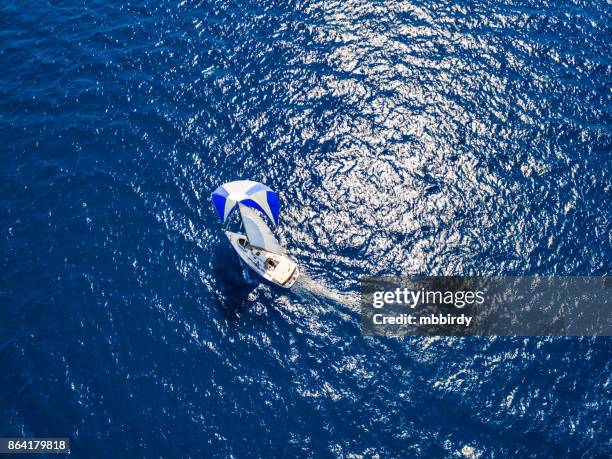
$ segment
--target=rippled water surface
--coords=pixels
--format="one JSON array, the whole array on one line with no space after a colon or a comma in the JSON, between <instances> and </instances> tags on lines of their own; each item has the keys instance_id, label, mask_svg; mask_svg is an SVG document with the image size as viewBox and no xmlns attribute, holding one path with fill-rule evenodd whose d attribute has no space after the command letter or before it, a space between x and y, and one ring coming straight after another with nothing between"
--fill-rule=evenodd
<instances>
[{"instance_id":1,"label":"rippled water surface","mask_svg":"<svg viewBox=\"0 0 612 459\"><path fill-rule=\"evenodd\" d=\"M611 262L611 5L604 1L409 2L360 0L307 2L215 1L3 1L0 10L0 436L68 436L75 457L356 457L605 457L611 453L611 341L605 338L393 339L360 337L357 302L360 276L376 274L513 274L610 275ZM297 287L287 293L262 284L242 269L224 237L208 194L222 182L240 178L259 179L280 192L282 204L280 237L306 273Z\"/></svg>"}]
</instances>

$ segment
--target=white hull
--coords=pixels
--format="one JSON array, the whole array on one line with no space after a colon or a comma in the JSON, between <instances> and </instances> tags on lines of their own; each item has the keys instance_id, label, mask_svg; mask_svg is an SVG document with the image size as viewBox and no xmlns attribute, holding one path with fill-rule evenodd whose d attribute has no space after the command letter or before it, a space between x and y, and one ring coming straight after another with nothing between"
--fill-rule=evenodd
<instances>
[{"instance_id":1,"label":"white hull","mask_svg":"<svg viewBox=\"0 0 612 459\"><path fill-rule=\"evenodd\" d=\"M242 260L254 271L262 277L272 283L284 288L290 288L296 281L299 275L299 270L297 265L292 259L287 256L274 253L255 247L249 245L246 236L241 234L228 231L224 231L234 249Z\"/></svg>"}]
</instances>

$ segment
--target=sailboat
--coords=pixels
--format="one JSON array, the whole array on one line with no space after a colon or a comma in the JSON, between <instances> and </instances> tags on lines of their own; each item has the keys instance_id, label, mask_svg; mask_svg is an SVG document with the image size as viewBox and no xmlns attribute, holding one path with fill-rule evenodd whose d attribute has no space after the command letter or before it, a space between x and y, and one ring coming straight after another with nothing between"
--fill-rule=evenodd
<instances>
[{"instance_id":1,"label":"sailboat","mask_svg":"<svg viewBox=\"0 0 612 459\"><path fill-rule=\"evenodd\" d=\"M223 184L212 193L211 198L222 223L227 224L224 231L229 240L231 245L243 262L250 268L266 280L283 288L290 288L296 281L299 275L299 269L297 263L287 255L270 228L266 223L265 218L276 227L278 223L280 211L280 202L277 194L267 186L261 183L249 180L240 180ZM227 226L230 215L238 209L245 234L229 231Z\"/></svg>"}]
</instances>

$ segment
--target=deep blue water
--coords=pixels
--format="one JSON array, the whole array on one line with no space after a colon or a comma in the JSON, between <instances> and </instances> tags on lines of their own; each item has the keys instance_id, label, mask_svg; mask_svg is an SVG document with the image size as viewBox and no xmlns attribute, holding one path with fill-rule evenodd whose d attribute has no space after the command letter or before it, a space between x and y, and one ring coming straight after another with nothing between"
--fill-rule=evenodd
<instances>
[{"instance_id":1,"label":"deep blue water","mask_svg":"<svg viewBox=\"0 0 612 459\"><path fill-rule=\"evenodd\" d=\"M612 342L605 338L392 339L360 337L357 299L362 274L509 274L610 275L612 255L611 5L605 1L299 1L2 1L0 9L0 436L70 436L74 457L427 457L604 457L612 454ZM263 181L281 194L282 206L280 237L306 273L298 287L289 292L263 285L243 271L223 235L208 195L221 183L241 178Z\"/></svg>"}]
</instances>

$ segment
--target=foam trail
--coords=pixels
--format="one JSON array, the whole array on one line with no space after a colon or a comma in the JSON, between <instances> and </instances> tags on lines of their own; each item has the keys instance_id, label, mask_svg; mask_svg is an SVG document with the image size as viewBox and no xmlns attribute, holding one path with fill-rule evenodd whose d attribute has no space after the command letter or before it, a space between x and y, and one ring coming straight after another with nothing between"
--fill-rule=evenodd
<instances>
[{"instance_id":1,"label":"foam trail","mask_svg":"<svg viewBox=\"0 0 612 459\"><path fill-rule=\"evenodd\" d=\"M314 279L307 274L302 272L291 290L298 295L311 295L321 299L330 300L342 305L355 309L359 307L359 297L357 294L345 293L341 293L333 290L320 281Z\"/></svg>"}]
</instances>

